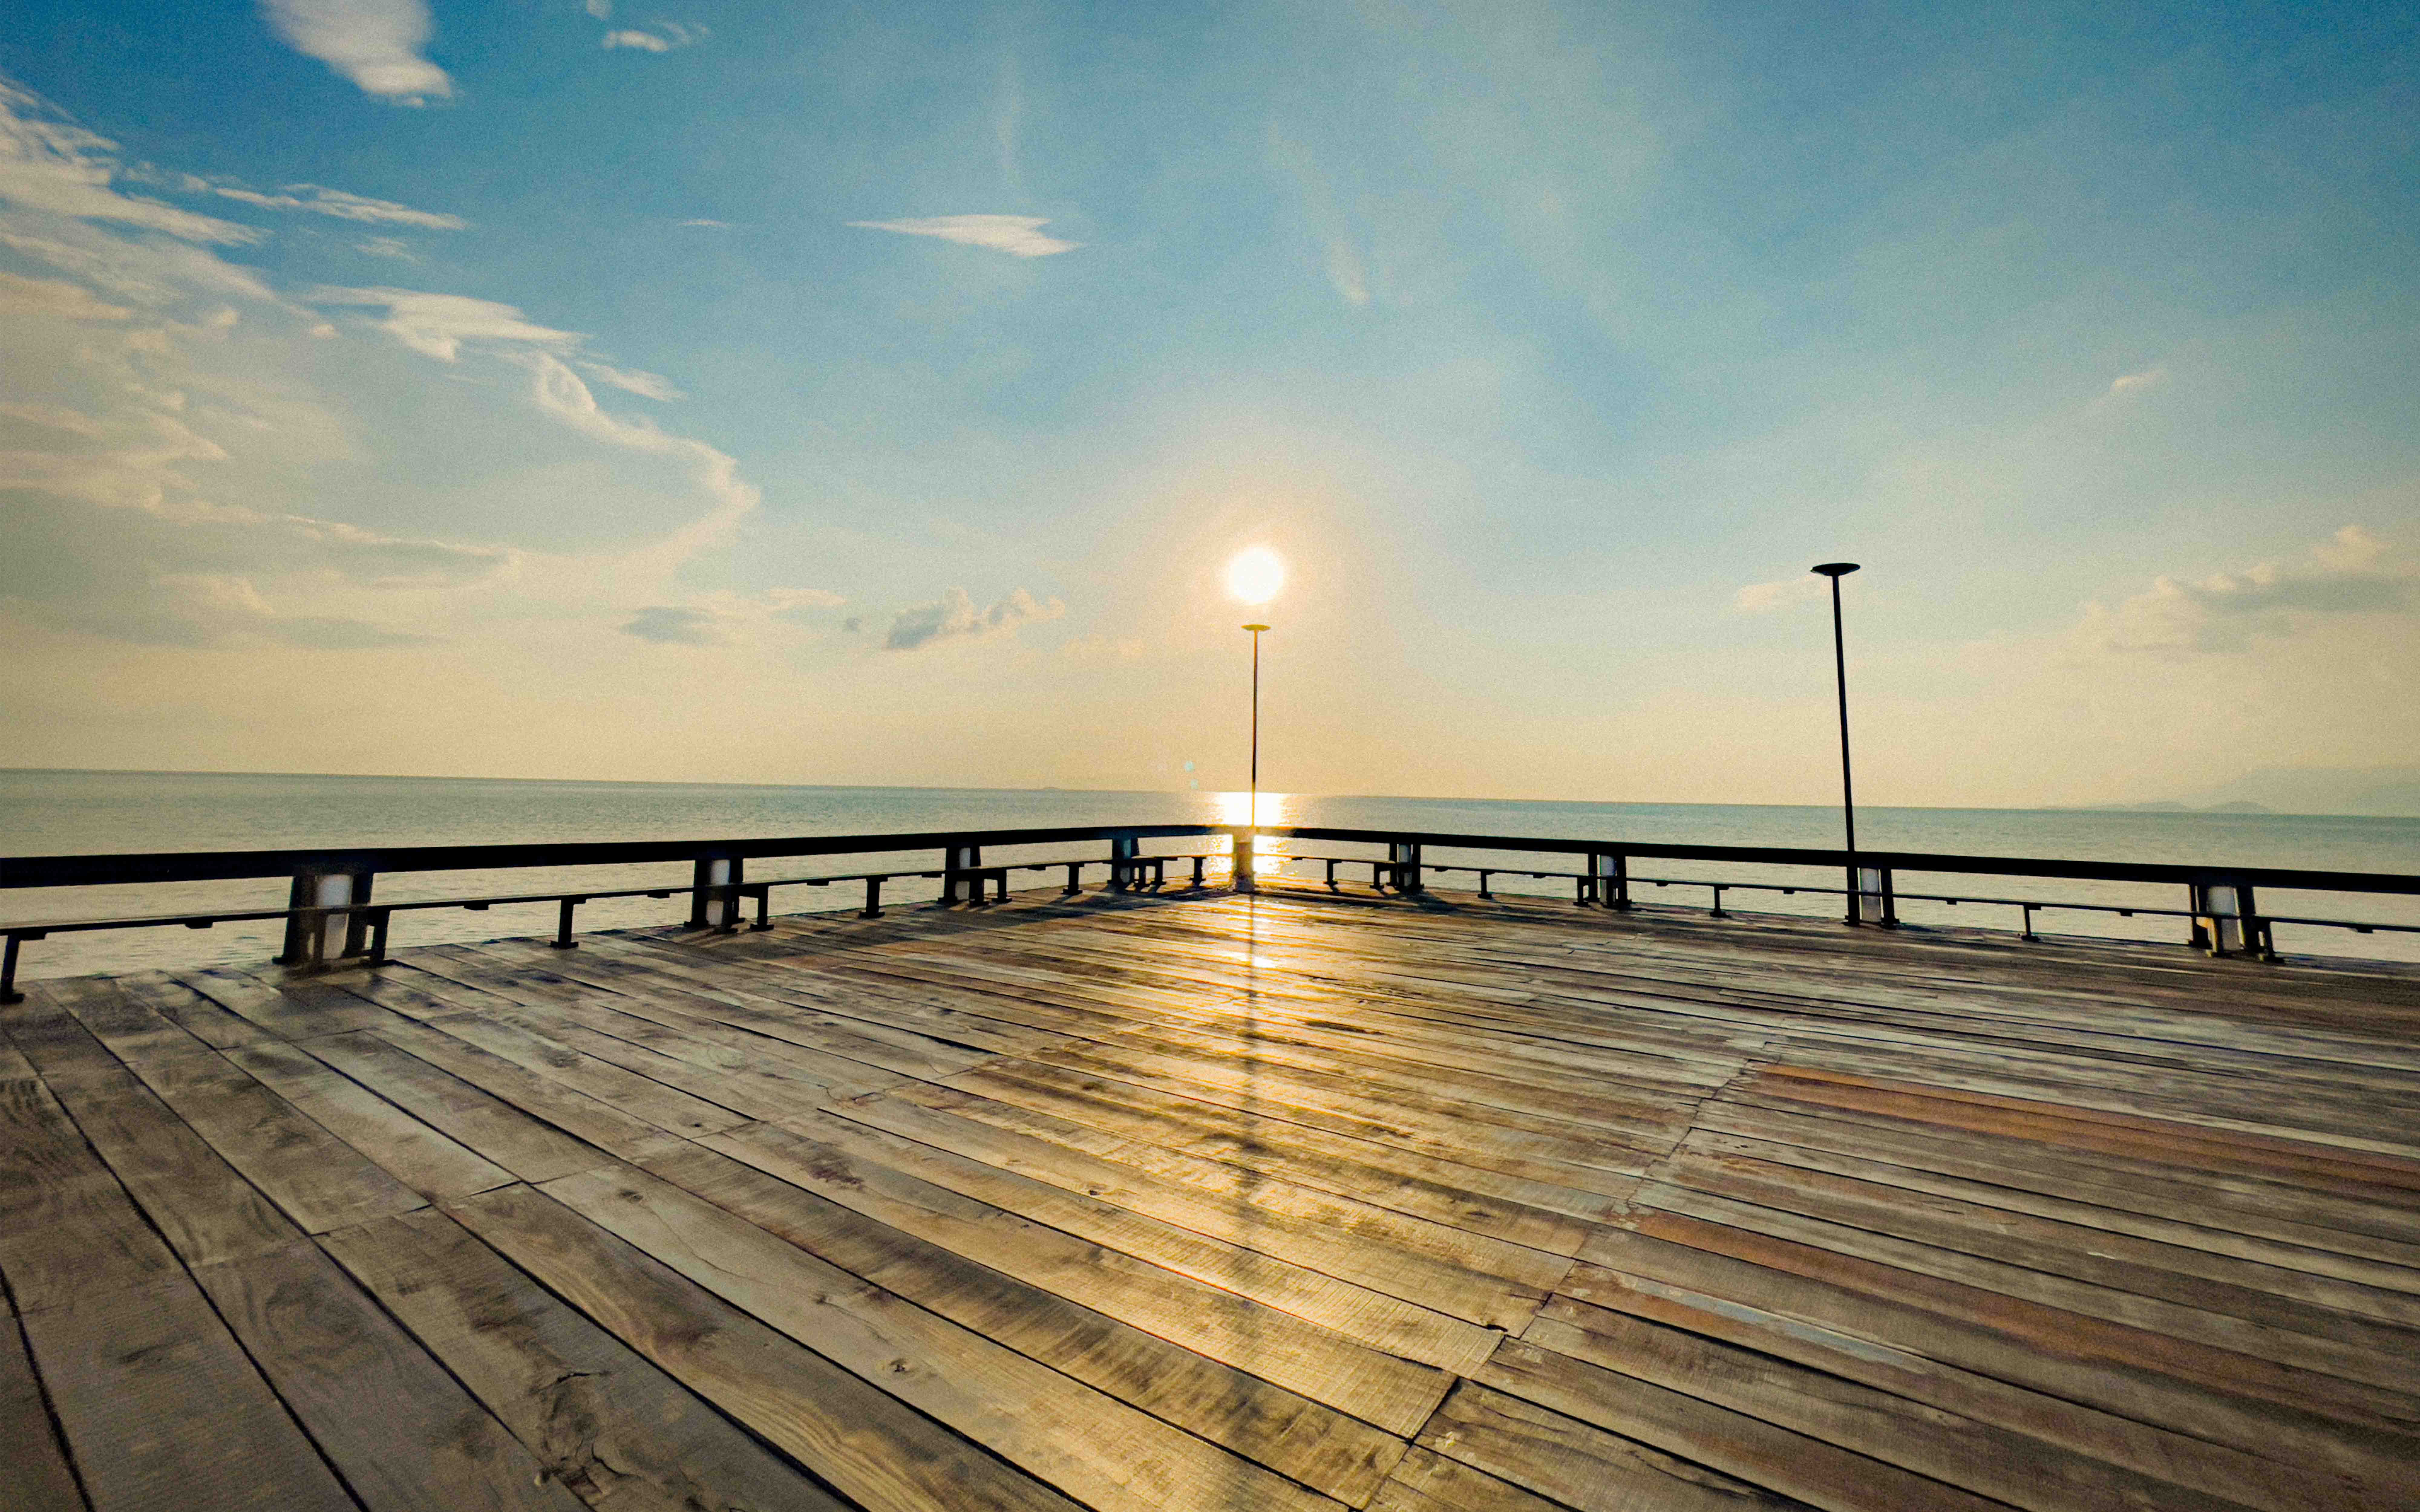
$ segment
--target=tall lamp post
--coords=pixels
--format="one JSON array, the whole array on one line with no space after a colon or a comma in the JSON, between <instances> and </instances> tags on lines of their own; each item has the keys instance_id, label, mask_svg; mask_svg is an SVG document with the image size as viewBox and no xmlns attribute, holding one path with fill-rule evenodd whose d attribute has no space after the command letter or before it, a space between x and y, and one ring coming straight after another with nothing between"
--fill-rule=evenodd
<instances>
[{"instance_id":1,"label":"tall lamp post","mask_svg":"<svg viewBox=\"0 0 2420 1512\"><path fill-rule=\"evenodd\" d=\"M1250 622L1241 626L1251 635L1251 684L1249 733L1249 773L1245 827L1236 843L1234 880L1239 891L1254 890L1255 856L1252 841L1257 821L1258 727L1260 694L1260 637L1270 628L1269 625ZM1267 547L1252 547L1237 554L1227 566L1227 584L1234 598L1256 608L1273 599L1285 581L1284 562Z\"/></svg>"},{"instance_id":2,"label":"tall lamp post","mask_svg":"<svg viewBox=\"0 0 2420 1512\"><path fill-rule=\"evenodd\" d=\"M1848 854L1848 922L1858 923L1860 913L1860 883L1856 856L1848 709L1846 698L1844 640L1842 628L1840 578L1859 570L1859 563L1841 562L1816 564L1810 570L1830 579L1834 627L1842 775L1845 847Z\"/></svg>"}]
</instances>

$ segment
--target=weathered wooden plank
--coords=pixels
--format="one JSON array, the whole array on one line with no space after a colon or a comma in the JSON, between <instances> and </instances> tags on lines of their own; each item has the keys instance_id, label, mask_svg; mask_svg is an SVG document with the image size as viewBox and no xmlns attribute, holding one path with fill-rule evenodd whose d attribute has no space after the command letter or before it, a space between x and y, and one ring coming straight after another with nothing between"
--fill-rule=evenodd
<instances>
[{"instance_id":1,"label":"weathered wooden plank","mask_svg":"<svg viewBox=\"0 0 2420 1512\"><path fill-rule=\"evenodd\" d=\"M116 1057L60 1006L53 982L27 983L21 1003L0 1005L0 1031L39 1073L44 1075L78 1070L109 1070L119 1064Z\"/></svg>"},{"instance_id":2,"label":"weathered wooden plank","mask_svg":"<svg viewBox=\"0 0 2420 1512\"><path fill-rule=\"evenodd\" d=\"M227 1057L308 1117L408 1186L431 1200L442 1201L507 1183L514 1176L292 1044L237 1047L226 1052Z\"/></svg>"},{"instance_id":3,"label":"weathered wooden plank","mask_svg":"<svg viewBox=\"0 0 2420 1512\"><path fill-rule=\"evenodd\" d=\"M429 1025L387 1026L376 1037L570 1136L619 1157L628 1159L669 1137L660 1128L597 1098L537 1073L514 1061L438 1031Z\"/></svg>"},{"instance_id":4,"label":"weathered wooden plank","mask_svg":"<svg viewBox=\"0 0 2420 1512\"><path fill-rule=\"evenodd\" d=\"M1865 1509L1936 1509L1940 1512L1988 1512L1993 1502L1761 1418L1591 1365L1525 1341L1509 1339L1475 1380L1492 1389L1572 1416L1760 1486L1821 1506Z\"/></svg>"},{"instance_id":5,"label":"weathered wooden plank","mask_svg":"<svg viewBox=\"0 0 2420 1512\"><path fill-rule=\"evenodd\" d=\"M1802 1504L1514 1396L1466 1381L1457 1387L1419 1438L1419 1446L1584 1512L1624 1512L1651 1507L1659 1512L1738 1512L1803 1507Z\"/></svg>"},{"instance_id":6,"label":"weathered wooden plank","mask_svg":"<svg viewBox=\"0 0 2420 1512\"><path fill-rule=\"evenodd\" d=\"M522 1180L541 1180L599 1164L607 1153L572 1137L384 1040L365 1033L320 1037L310 1042L307 1053L461 1146Z\"/></svg>"},{"instance_id":7,"label":"weathered wooden plank","mask_svg":"<svg viewBox=\"0 0 2420 1512\"><path fill-rule=\"evenodd\" d=\"M1620 1247L1628 1271L1583 1263L1565 1285L1564 1297L1622 1311L1860 1383L2210 1497L2277 1512L2392 1506L2401 1499L2350 1477L2298 1473L2281 1464L1948 1364L2018 1361L2010 1374L2026 1377L2022 1350L1991 1335L1799 1278L1648 1237L1628 1234ZM2055 1365L2037 1363L2034 1379L2058 1381ZM2081 1379L2083 1396L2096 1396L2092 1379Z\"/></svg>"},{"instance_id":8,"label":"weathered wooden plank","mask_svg":"<svg viewBox=\"0 0 2420 1512\"><path fill-rule=\"evenodd\" d=\"M984 1119L972 1098L945 1108L904 1092L851 1102L836 1115L971 1158L1191 1231L1249 1248L1477 1325L1518 1332L1569 1263L1556 1260L1544 1284L1511 1280L1483 1271L1450 1244L1451 1231L1437 1230L1448 1242L1409 1231L1410 1225L1378 1210L1353 1211L1341 1202L1235 1171L1209 1193L1029 1132L1015 1119Z\"/></svg>"},{"instance_id":9,"label":"weathered wooden plank","mask_svg":"<svg viewBox=\"0 0 2420 1512\"><path fill-rule=\"evenodd\" d=\"M66 1112L39 1080L14 1079L0 1083L0 1271L18 1309L27 1313L66 1304L77 1297L132 1287L175 1271L175 1259L158 1235L147 1226L116 1180L95 1156Z\"/></svg>"},{"instance_id":10,"label":"weathered wooden plank","mask_svg":"<svg viewBox=\"0 0 2420 1512\"><path fill-rule=\"evenodd\" d=\"M928 1035L864 1020L846 1021L852 1027L838 1027L826 1013L740 990L755 973L731 980L702 979L682 971L669 957L644 965L618 960L609 948L558 965L557 973L568 986L594 988L585 1000L652 1021L688 1036L754 1055L771 1057L834 1085L852 1085L861 1091L895 1084L903 1077L939 1077L984 1061L991 1052L943 1041ZM530 945L493 941L477 949L508 968L533 952Z\"/></svg>"},{"instance_id":11,"label":"weathered wooden plank","mask_svg":"<svg viewBox=\"0 0 2420 1512\"><path fill-rule=\"evenodd\" d=\"M1403 1450L1402 1441L1290 1391L1024 1283L768 1176L724 1155L693 1147L656 1157L647 1164L653 1173L856 1275L1158 1417L1350 1504L1364 1504Z\"/></svg>"},{"instance_id":12,"label":"weathered wooden plank","mask_svg":"<svg viewBox=\"0 0 2420 1512\"><path fill-rule=\"evenodd\" d=\"M952 1077L946 1084L1165 1149L1241 1166L1558 1256L1575 1255L1593 1223L1610 1217L1621 1209L1618 1199L1523 1180L1459 1163L1113 1080L1020 1060L1002 1059Z\"/></svg>"},{"instance_id":13,"label":"weathered wooden plank","mask_svg":"<svg viewBox=\"0 0 2420 1512\"><path fill-rule=\"evenodd\" d=\"M319 1242L514 1434L552 1478L593 1504L618 1512L760 1512L768 1508L842 1512L842 1503L613 1336L553 1297L442 1213L425 1210L324 1237Z\"/></svg>"},{"instance_id":14,"label":"weathered wooden plank","mask_svg":"<svg viewBox=\"0 0 2420 1512\"><path fill-rule=\"evenodd\" d=\"M163 972L147 972L114 980L126 995L212 1048L224 1050L241 1045L276 1041L279 1037L229 1011Z\"/></svg>"},{"instance_id":15,"label":"weathered wooden plank","mask_svg":"<svg viewBox=\"0 0 2420 1512\"><path fill-rule=\"evenodd\" d=\"M209 1512L272 1507L299 1512L357 1512L357 1508L188 1276L179 1270L135 1286L87 1294L23 1319L27 1338L95 1512Z\"/></svg>"},{"instance_id":16,"label":"weathered wooden plank","mask_svg":"<svg viewBox=\"0 0 2420 1512\"><path fill-rule=\"evenodd\" d=\"M845 1105L794 1127L873 1160L1097 1243L1260 1301L1390 1353L1456 1374L1467 1374L1493 1349L1497 1333L1223 1239L1171 1225L959 1152L940 1150L842 1116L857 1110Z\"/></svg>"},{"instance_id":17,"label":"weathered wooden plank","mask_svg":"<svg viewBox=\"0 0 2420 1512\"><path fill-rule=\"evenodd\" d=\"M604 1169L558 1179L543 1190L608 1231L867 1381L1087 1504L1103 1509L1191 1508L1202 1512L1241 1504L1310 1512L1336 1504L844 1271L666 1181L634 1171Z\"/></svg>"},{"instance_id":18,"label":"weathered wooden plank","mask_svg":"<svg viewBox=\"0 0 2420 1512\"><path fill-rule=\"evenodd\" d=\"M299 980L289 984L274 967L255 968L225 965L170 972L174 980L238 1016L285 1040L300 1040L325 1033L375 1028L398 1017L394 1011L356 995Z\"/></svg>"},{"instance_id":19,"label":"weathered wooden plank","mask_svg":"<svg viewBox=\"0 0 2420 1512\"><path fill-rule=\"evenodd\" d=\"M2147 1214L2222 1234L2240 1234L2293 1247L2304 1267L2408 1291L2397 1280L2420 1272L2420 1243L2361 1232L2356 1226L2397 1215L2357 1211L2278 1185L2104 1156L2083 1158L1882 1118L1823 1110L1757 1102L1735 1093L1703 1107L1700 1126L1980 1180L2019 1191L2074 1200L2116 1212Z\"/></svg>"},{"instance_id":20,"label":"weathered wooden plank","mask_svg":"<svg viewBox=\"0 0 2420 1512\"><path fill-rule=\"evenodd\" d=\"M2157 1242L2166 1250L2197 1249L2224 1267L2239 1260L2256 1268L2282 1292L2389 1321L2398 1320L2403 1298L2420 1292L2420 1271L2239 1231L2205 1190L2203 1203L2167 1202L2120 1188L2045 1175L2025 1176L2012 1155L1996 1165L1942 1141L1908 1138L1864 1127L1722 1102L1708 1103L1690 1140L1705 1149L1753 1151L1761 1157L1931 1195L1985 1201L2009 1211Z\"/></svg>"},{"instance_id":21,"label":"weathered wooden plank","mask_svg":"<svg viewBox=\"0 0 2420 1512\"><path fill-rule=\"evenodd\" d=\"M834 1100L831 1085L798 1077L764 1064L748 1064L733 1054L729 1065L701 1065L695 1056L668 1054L662 1045L640 1042L606 1030L601 1023L609 1014L585 1012L575 1005L558 1005L543 1012L527 1011L497 1015L497 1022L516 1026L564 1048L649 1079L746 1119L775 1119L811 1113ZM636 1023L628 1015L611 1014Z\"/></svg>"},{"instance_id":22,"label":"weathered wooden plank","mask_svg":"<svg viewBox=\"0 0 2420 1512\"><path fill-rule=\"evenodd\" d=\"M2420 1400L2407 1393L2315 1370L2308 1363L2279 1363L2278 1356L2314 1356L2335 1366L2361 1364L2355 1352L2252 1323L2057 1277L1705 1192L1658 1185L1641 1190L1639 1206L1785 1241L1893 1273L1903 1290L1975 1317L1989 1312L2008 1325L2063 1331L2071 1344L2118 1358L2152 1361L2171 1375L2406 1439L2420 1453Z\"/></svg>"},{"instance_id":23,"label":"weathered wooden plank","mask_svg":"<svg viewBox=\"0 0 2420 1512\"><path fill-rule=\"evenodd\" d=\"M132 1067L150 1089L224 1158L307 1231L321 1232L423 1205L425 1199L214 1050L202 1057L146 1060Z\"/></svg>"},{"instance_id":24,"label":"weathered wooden plank","mask_svg":"<svg viewBox=\"0 0 2420 1512\"><path fill-rule=\"evenodd\" d=\"M1784 1066L1766 1067L1755 1084L1758 1092L1807 1103L1883 1113L2008 1137L2147 1158L2195 1168L2290 1180L2299 1186L2338 1193L2357 1200L2420 1207L2420 1161L2300 1141L2267 1133L2207 1127L2068 1104L2055 1104L1935 1085L1925 1086Z\"/></svg>"},{"instance_id":25,"label":"weathered wooden plank","mask_svg":"<svg viewBox=\"0 0 2420 1512\"><path fill-rule=\"evenodd\" d=\"M296 1225L248 1183L128 1070L68 1072L54 1079L54 1091L76 1119L86 1140L187 1266L234 1260L277 1249L303 1237Z\"/></svg>"},{"instance_id":26,"label":"weathered wooden plank","mask_svg":"<svg viewBox=\"0 0 2420 1512\"><path fill-rule=\"evenodd\" d=\"M576 1512L583 1504L542 1473L536 1460L308 1241L300 1241L278 1251L195 1270L194 1277L280 1396L369 1512L413 1512L439 1506L473 1512Z\"/></svg>"},{"instance_id":27,"label":"weathered wooden plank","mask_svg":"<svg viewBox=\"0 0 2420 1512\"><path fill-rule=\"evenodd\" d=\"M720 960L658 941L630 938L603 941L598 959L623 962L635 971L666 976L691 991L728 1004L725 1022L796 1038L795 1042L910 1075L941 1075L991 1054L1031 1052L1064 1041L1063 1031L990 1011L969 994L908 993L834 964L807 964L779 958Z\"/></svg>"},{"instance_id":28,"label":"weathered wooden plank","mask_svg":"<svg viewBox=\"0 0 2420 1512\"><path fill-rule=\"evenodd\" d=\"M79 1489L27 1353L18 1319L12 1308L0 1317L0 1488L6 1489L11 1512L86 1512L87 1504Z\"/></svg>"},{"instance_id":29,"label":"weathered wooden plank","mask_svg":"<svg viewBox=\"0 0 2420 1512\"><path fill-rule=\"evenodd\" d=\"M1846 1451L2034 1512L2095 1512L2113 1506L2227 1512L2242 1504L2179 1488L1943 1410L1573 1299L1558 1297L1522 1336L1523 1343L1702 1401ZM1882 1480L1854 1459L1836 1459L1837 1477L1823 1484L1783 1485L1706 1453L1695 1457L1823 1504L1861 1482L1879 1494ZM1557 1365L1543 1372L1563 1388L1594 1394L1601 1381ZM1660 1421L1688 1417L1660 1399L1650 1407ZM1624 1430L1668 1448L1686 1450L1651 1431ZM1717 1421L1694 1426L1726 1439L1734 1437ZM1510 1381L1482 1377L1500 1388L1531 1395ZM1803 1460L1784 1440L1776 1443L1793 1463ZM1931 1493L1918 1487L1918 1502L1930 1503Z\"/></svg>"},{"instance_id":30,"label":"weathered wooden plank","mask_svg":"<svg viewBox=\"0 0 2420 1512\"><path fill-rule=\"evenodd\" d=\"M1032 1136L1174 1183L1231 1206L1246 1202L1287 1218L1347 1235L1353 1241L1405 1249L1481 1278L1496 1277L1512 1287L1540 1293L1548 1292L1569 1269L1569 1257L1506 1241L1286 1179L1255 1164L1233 1165L1171 1149L1153 1139L1132 1139L1049 1113L950 1088L914 1086L898 1088L889 1097Z\"/></svg>"},{"instance_id":31,"label":"weathered wooden plank","mask_svg":"<svg viewBox=\"0 0 2420 1512\"><path fill-rule=\"evenodd\" d=\"M458 1014L413 1028L436 1032L510 1062L539 1076L608 1103L663 1131L686 1136L720 1131L747 1120L748 1116L697 1097L643 1074L599 1059L504 1017L507 1010L492 1014ZM424 1042L421 1034L396 1041L411 1046Z\"/></svg>"},{"instance_id":32,"label":"weathered wooden plank","mask_svg":"<svg viewBox=\"0 0 2420 1512\"><path fill-rule=\"evenodd\" d=\"M2261 1456L2296 1458L2315 1472L2420 1494L2420 1475L2400 1435L2316 1416L2304 1409L2245 1395L2256 1362L2237 1355L2185 1375L2177 1357L2192 1346L1811 1246L1671 1213L1642 1213L1636 1226L1639 1233L1746 1261L1761 1270L1829 1284L1829 1317L1846 1327L1947 1363ZM1582 1256L1591 1261L1620 1267L1620 1230L1608 1229ZM2224 1366L2237 1359L2245 1369L2241 1377Z\"/></svg>"},{"instance_id":33,"label":"weathered wooden plank","mask_svg":"<svg viewBox=\"0 0 2420 1512\"><path fill-rule=\"evenodd\" d=\"M1450 1383L1440 1371L1383 1351L1262 1302L1118 1251L922 1179L913 1157L894 1167L891 1149L855 1148L783 1128L760 1125L702 1143L799 1187L992 1269L1396 1433L1415 1433Z\"/></svg>"},{"instance_id":34,"label":"weathered wooden plank","mask_svg":"<svg viewBox=\"0 0 2420 1512\"><path fill-rule=\"evenodd\" d=\"M1410 1445L1394 1473L1369 1504L1369 1512L1557 1512L1563 1506L1421 1446Z\"/></svg>"},{"instance_id":35,"label":"weathered wooden plank","mask_svg":"<svg viewBox=\"0 0 2420 1512\"><path fill-rule=\"evenodd\" d=\"M937 1506L1000 1512L1019 1509L1074 1512L1075 1504L711 1294L542 1194L514 1186L469 1198L448 1210L459 1222L614 1335L871 1512L925 1512Z\"/></svg>"}]
</instances>

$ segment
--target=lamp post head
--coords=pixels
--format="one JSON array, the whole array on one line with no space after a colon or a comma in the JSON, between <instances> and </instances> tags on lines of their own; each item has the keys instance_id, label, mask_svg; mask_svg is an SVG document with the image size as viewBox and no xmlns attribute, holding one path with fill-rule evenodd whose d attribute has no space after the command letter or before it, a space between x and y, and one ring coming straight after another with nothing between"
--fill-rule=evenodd
<instances>
[{"instance_id":1,"label":"lamp post head","mask_svg":"<svg viewBox=\"0 0 2420 1512\"><path fill-rule=\"evenodd\" d=\"M1257 633L1269 630L1271 626L1262 624L1247 624L1241 626L1248 631Z\"/></svg>"},{"instance_id":2,"label":"lamp post head","mask_svg":"<svg viewBox=\"0 0 2420 1512\"><path fill-rule=\"evenodd\" d=\"M1836 579L1848 574L1860 570L1860 564L1847 562L1835 562L1816 564L1810 569L1813 573Z\"/></svg>"}]
</instances>

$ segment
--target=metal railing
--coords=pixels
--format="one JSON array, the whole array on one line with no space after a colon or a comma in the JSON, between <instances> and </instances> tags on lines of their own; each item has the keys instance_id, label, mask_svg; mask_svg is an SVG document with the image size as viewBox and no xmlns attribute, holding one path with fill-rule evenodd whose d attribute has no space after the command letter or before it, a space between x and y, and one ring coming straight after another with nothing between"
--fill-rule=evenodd
<instances>
[{"instance_id":1,"label":"metal railing","mask_svg":"<svg viewBox=\"0 0 2420 1512\"><path fill-rule=\"evenodd\" d=\"M2260 889L2420 896L2420 876L2313 870L2106 862L1776 847L1710 846L1300 826L1244 826L1169 824L702 841L626 841L0 857L0 889L287 878L288 906L1 924L0 1002L13 1001L21 944L65 933L281 919L287 928L278 964L306 968L349 959L382 964L396 913L552 903L559 907L555 947L573 949L577 908L598 900L690 894L690 927L731 933L753 903L753 929L768 929L772 888L863 884L862 918L881 917L884 885L905 879L939 880L942 905L1006 897L1009 872L1065 870L1064 894L1079 891L1085 870L1107 866L1112 891L1164 887L1170 861L1191 863L1190 887L1204 887L1208 862L1226 857L1248 878L1264 838L1383 847L1383 857L1272 852L1270 861L1324 863L1332 887L1340 866L1370 866L1373 886L1402 894L1422 894L1427 873L1476 874L1482 899L1497 876L1571 880L1577 904L1630 910L1634 886L1708 887L1717 918L1727 891L1838 896L1846 923L1895 928L1900 901L2019 908L2024 940L2036 940L2035 915L2049 910L2187 918L2189 943L2213 954L2277 960L2271 930L2276 923L2420 934L2420 925L2262 914L2256 902ZM374 882L384 874L678 862L692 865L690 884L386 902L372 899ZM1899 872L2174 885L2186 888L2185 907L2170 908L2023 897L1898 891ZM1634 874L1637 859L1840 869L1843 886ZM752 880L744 873L749 860L938 852L941 864ZM1484 861L1427 861L1428 850L1582 858L1579 871ZM1106 843L1109 854L985 862L984 849ZM1143 841L1216 837L1231 848L1145 855Z\"/></svg>"}]
</instances>

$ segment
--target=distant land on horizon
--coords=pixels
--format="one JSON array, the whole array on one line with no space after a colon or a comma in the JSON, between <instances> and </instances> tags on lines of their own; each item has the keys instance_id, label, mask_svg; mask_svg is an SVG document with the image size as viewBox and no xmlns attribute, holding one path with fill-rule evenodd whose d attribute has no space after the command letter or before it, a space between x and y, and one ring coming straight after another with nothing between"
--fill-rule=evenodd
<instances>
[{"instance_id":1,"label":"distant land on horizon","mask_svg":"<svg viewBox=\"0 0 2420 1512\"><path fill-rule=\"evenodd\" d=\"M2278 813L2359 817L2420 817L2420 766L2368 767L2269 767L2257 769L2218 787L2185 799L2085 806L2093 811Z\"/></svg>"}]
</instances>

